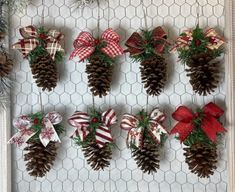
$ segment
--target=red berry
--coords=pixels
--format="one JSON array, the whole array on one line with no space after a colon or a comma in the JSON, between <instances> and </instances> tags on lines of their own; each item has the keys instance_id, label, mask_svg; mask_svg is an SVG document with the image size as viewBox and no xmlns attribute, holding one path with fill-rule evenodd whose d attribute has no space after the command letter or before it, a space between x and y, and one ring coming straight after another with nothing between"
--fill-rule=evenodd
<instances>
[{"instance_id":1,"label":"red berry","mask_svg":"<svg viewBox=\"0 0 235 192\"><path fill-rule=\"evenodd\" d=\"M216 37L211 37L209 41L210 41L211 44L214 44L216 39L214 38Z\"/></svg>"},{"instance_id":2,"label":"red berry","mask_svg":"<svg viewBox=\"0 0 235 192\"><path fill-rule=\"evenodd\" d=\"M199 40L195 40L195 44L196 46L200 46L201 45L201 41Z\"/></svg>"},{"instance_id":3,"label":"red berry","mask_svg":"<svg viewBox=\"0 0 235 192\"><path fill-rule=\"evenodd\" d=\"M98 122L98 118L94 117L95 118L92 118L91 122L93 123L97 123Z\"/></svg>"},{"instance_id":4,"label":"red berry","mask_svg":"<svg viewBox=\"0 0 235 192\"><path fill-rule=\"evenodd\" d=\"M39 35L40 39L44 39L42 40L46 39L46 35L45 34L41 34Z\"/></svg>"},{"instance_id":5,"label":"red berry","mask_svg":"<svg viewBox=\"0 0 235 192\"><path fill-rule=\"evenodd\" d=\"M35 125L39 124L39 119L37 118L35 118L33 122Z\"/></svg>"},{"instance_id":6,"label":"red berry","mask_svg":"<svg viewBox=\"0 0 235 192\"><path fill-rule=\"evenodd\" d=\"M95 45L97 45L101 42L100 41L99 39L95 39Z\"/></svg>"}]
</instances>

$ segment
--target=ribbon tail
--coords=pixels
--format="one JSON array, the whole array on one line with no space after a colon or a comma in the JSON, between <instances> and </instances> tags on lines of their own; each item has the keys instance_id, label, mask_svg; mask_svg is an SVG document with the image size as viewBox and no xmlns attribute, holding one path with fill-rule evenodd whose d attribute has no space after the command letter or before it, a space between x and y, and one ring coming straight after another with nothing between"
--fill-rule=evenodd
<instances>
[{"instance_id":1,"label":"ribbon tail","mask_svg":"<svg viewBox=\"0 0 235 192\"><path fill-rule=\"evenodd\" d=\"M117 56L122 55L124 51L123 50L116 42L112 41L106 41L107 45L103 48L101 50L107 55L111 58L113 58Z\"/></svg>"},{"instance_id":2,"label":"ribbon tail","mask_svg":"<svg viewBox=\"0 0 235 192\"><path fill-rule=\"evenodd\" d=\"M106 143L112 143L113 141L111 134L111 133L110 129L106 126L100 126L100 127L96 129L96 131L95 138L97 143L100 148L104 147Z\"/></svg>"},{"instance_id":3,"label":"ribbon tail","mask_svg":"<svg viewBox=\"0 0 235 192\"><path fill-rule=\"evenodd\" d=\"M60 44L59 41L58 41L54 39L53 40L49 40L49 42L47 42L46 49L47 51L51 56L54 61L55 57L55 56L57 52L64 52L64 50Z\"/></svg>"},{"instance_id":4,"label":"ribbon tail","mask_svg":"<svg viewBox=\"0 0 235 192\"><path fill-rule=\"evenodd\" d=\"M12 49L15 49L20 51L23 55L23 57L27 57L29 53L35 49L38 45L39 44L38 40L37 40L33 38L31 39L22 39L18 42L12 45Z\"/></svg>"},{"instance_id":5,"label":"ribbon tail","mask_svg":"<svg viewBox=\"0 0 235 192\"><path fill-rule=\"evenodd\" d=\"M221 123L216 120L218 119L216 119L212 116L211 115L207 115L204 119L201 126L203 131L205 132L208 137L211 141L215 142L217 137L217 133L221 133L226 132L226 129L220 124Z\"/></svg>"},{"instance_id":6,"label":"ribbon tail","mask_svg":"<svg viewBox=\"0 0 235 192\"><path fill-rule=\"evenodd\" d=\"M143 144L143 131L142 127L137 127L139 128L133 128L129 131L128 136L128 141L127 139L129 146L134 145L139 148L141 148Z\"/></svg>"},{"instance_id":7,"label":"ribbon tail","mask_svg":"<svg viewBox=\"0 0 235 192\"><path fill-rule=\"evenodd\" d=\"M157 124L152 124L151 127L150 131L149 129L148 131L153 140L158 144L161 142L161 136L162 134L166 134L168 133L164 127L161 125L159 124L155 125Z\"/></svg>"},{"instance_id":8,"label":"ribbon tail","mask_svg":"<svg viewBox=\"0 0 235 192\"><path fill-rule=\"evenodd\" d=\"M179 138L182 143L192 131L194 127L192 122L188 123L179 122L171 131L170 134L177 134L177 133L179 134Z\"/></svg>"},{"instance_id":9,"label":"ribbon tail","mask_svg":"<svg viewBox=\"0 0 235 192\"><path fill-rule=\"evenodd\" d=\"M8 144L15 144L19 147L20 147L24 144L32 137L37 133L35 132L30 133L32 134L23 134L20 132L16 133L8 142Z\"/></svg>"},{"instance_id":10,"label":"ribbon tail","mask_svg":"<svg viewBox=\"0 0 235 192\"><path fill-rule=\"evenodd\" d=\"M95 51L95 47L89 46L85 46L87 47L81 47L77 48L71 53L70 58L71 59L72 59L77 56L79 57L79 61L82 61L87 58Z\"/></svg>"}]
</instances>

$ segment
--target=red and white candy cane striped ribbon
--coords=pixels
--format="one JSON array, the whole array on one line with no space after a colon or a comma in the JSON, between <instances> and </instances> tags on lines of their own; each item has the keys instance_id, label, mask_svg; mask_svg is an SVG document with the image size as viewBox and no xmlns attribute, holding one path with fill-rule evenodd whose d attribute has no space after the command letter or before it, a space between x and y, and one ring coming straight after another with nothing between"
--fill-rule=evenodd
<instances>
[{"instance_id":1,"label":"red and white candy cane striped ribbon","mask_svg":"<svg viewBox=\"0 0 235 192\"><path fill-rule=\"evenodd\" d=\"M35 49L40 43L39 39L43 40L45 43L44 47L51 56L53 60L54 59L55 59L56 52L61 51L59 52L64 52L64 50L61 45L60 42L64 37L64 35L58 31L56 30L49 30L47 34L39 34L34 26L28 26L26 27L20 28L20 32L23 38L24 39L18 40L20 41L14 44L13 44L12 48L21 51L24 57L27 57L29 53Z\"/></svg>"},{"instance_id":2,"label":"red and white candy cane striped ribbon","mask_svg":"<svg viewBox=\"0 0 235 192\"><path fill-rule=\"evenodd\" d=\"M100 126L96 129L95 139L99 147L102 148L106 143L110 143L113 141L109 127L117 122L117 118L114 110L112 109L110 109L102 113L101 118ZM92 119L88 114L83 112L77 111L68 119L69 124L75 128L72 136L73 138L79 136L82 142L83 141L85 140L87 136L91 131L89 127L91 123Z\"/></svg>"},{"instance_id":3,"label":"red and white candy cane striped ribbon","mask_svg":"<svg viewBox=\"0 0 235 192\"><path fill-rule=\"evenodd\" d=\"M139 121L140 121L136 116L129 114L124 114L124 115L121 122L121 128L129 131L128 133L127 140L128 146L132 144L136 146L137 147L142 147L143 141L143 135L144 127L140 127L139 125ZM165 119L166 118L164 113L162 112L157 108L151 112L150 117L149 125L147 128L147 130L149 134L156 143L160 143L162 133L167 134L167 132L163 125L162 124Z\"/></svg>"},{"instance_id":4,"label":"red and white candy cane striped ribbon","mask_svg":"<svg viewBox=\"0 0 235 192\"><path fill-rule=\"evenodd\" d=\"M120 45L120 39L119 35L110 28L106 29L108 30L105 30L101 37L101 39L96 39L88 32L81 32L76 39L73 44L75 49L74 50L70 55L70 59L72 59L77 56L79 57L80 61L82 61L90 56L94 52L97 45L104 42L104 47L100 50L104 53L110 57L113 58L117 56L122 55L124 51L123 50Z\"/></svg>"}]
</instances>

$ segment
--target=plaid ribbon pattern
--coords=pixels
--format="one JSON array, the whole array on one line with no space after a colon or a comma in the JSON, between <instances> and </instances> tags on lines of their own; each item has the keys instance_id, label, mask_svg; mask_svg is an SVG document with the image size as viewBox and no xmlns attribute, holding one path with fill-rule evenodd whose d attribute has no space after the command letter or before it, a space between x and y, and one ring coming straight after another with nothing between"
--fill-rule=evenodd
<instances>
[{"instance_id":1,"label":"plaid ribbon pattern","mask_svg":"<svg viewBox=\"0 0 235 192\"><path fill-rule=\"evenodd\" d=\"M209 42L208 42L206 47L211 50L217 49L225 43L225 41L213 28L209 28L205 33L205 37L208 38L209 38ZM190 46L193 39L192 32L192 30L187 30L182 34L185 34L176 39L176 43L175 44L171 50L171 52L174 52L178 50L176 49L188 49Z\"/></svg>"},{"instance_id":2,"label":"plaid ribbon pattern","mask_svg":"<svg viewBox=\"0 0 235 192\"><path fill-rule=\"evenodd\" d=\"M29 116L25 115L18 117L13 120L13 124L18 130L18 132L7 142L10 144L15 144L20 147L24 144L32 137L37 133L32 128L32 127L35 123ZM54 111L49 113L44 116L42 123L42 128L39 135L39 138L42 144L46 147L50 141L59 142L61 142L53 126L58 124L62 121L62 117L59 113Z\"/></svg>"},{"instance_id":3,"label":"plaid ribbon pattern","mask_svg":"<svg viewBox=\"0 0 235 192\"><path fill-rule=\"evenodd\" d=\"M96 46L100 44L100 43L104 43L105 45L101 50L102 52L112 58L123 54L123 50L120 45L120 39L119 35L110 28L103 32L101 39L96 39L88 32L81 32L75 40L73 44L75 49L74 50L70 55L70 59L72 59L77 56L79 57L80 61L82 61L87 58L94 53Z\"/></svg>"},{"instance_id":4,"label":"plaid ribbon pattern","mask_svg":"<svg viewBox=\"0 0 235 192\"><path fill-rule=\"evenodd\" d=\"M134 145L137 147L142 147L143 143L143 134L145 127L141 127L139 126L139 122L140 120L136 116L129 114L124 114L121 123L121 128L128 131L127 141L127 145L129 146L133 144ZM162 134L166 134L168 133L162 124L164 121L166 117L164 113L162 112L157 108L155 108L151 113L149 117L150 118L149 123L148 130L147 128L148 133L151 137L156 143L160 143Z\"/></svg>"},{"instance_id":5,"label":"plaid ribbon pattern","mask_svg":"<svg viewBox=\"0 0 235 192\"><path fill-rule=\"evenodd\" d=\"M105 144L113 142L113 141L109 127L116 123L117 121L117 117L115 112L113 109L109 109L101 114L101 121L99 126L96 130L95 137L95 139L97 143L100 148L104 147ZM84 141L89 133L91 133L91 129L89 127L91 123L92 119L88 114L83 112L77 111L70 118L69 116L68 122L73 128L74 126L74 132L71 137L73 138L78 137L80 137L81 141Z\"/></svg>"},{"instance_id":6,"label":"plaid ribbon pattern","mask_svg":"<svg viewBox=\"0 0 235 192\"><path fill-rule=\"evenodd\" d=\"M35 49L36 47L40 45L40 43L39 39L42 39L34 26L26 26L28 27L20 28L20 33L23 38L24 39L20 39L18 43L13 44L12 48L21 51L24 57L27 57L29 53ZM43 39L45 43L44 47L51 56L54 61L55 57L57 51L64 52L64 50L61 45L60 42L64 37L64 35L58 31L53 29L48 31L47 35L48 36L42 37L46 39Z\"/></svg>"}]
</instances>

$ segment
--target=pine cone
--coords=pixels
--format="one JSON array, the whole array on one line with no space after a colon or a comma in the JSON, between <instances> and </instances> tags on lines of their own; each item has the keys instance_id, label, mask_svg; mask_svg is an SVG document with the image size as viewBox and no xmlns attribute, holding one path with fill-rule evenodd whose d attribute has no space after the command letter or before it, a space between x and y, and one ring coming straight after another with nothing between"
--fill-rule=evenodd
<instances>
[{"instance_id":1,"label":"pine cone","mask_svg":"<svg viewBox=\"0 0 235 192\"><path fill-rule=\"evenodd\" d=\"M11 71L13 67L13 62L6 53L0 53L0 77L4 77L10 74Z\"/></svg>"},{"instance_id":2,"label":"pine cone","mask_svg":"<svg viewBox=\"0 0 235 192\"><path fill-rule=\"evenodd\" d=\"M49 91L56 87L58 77L55 62L54 62L49 54L45 55L39 56L32 62L31 63L31 68L34 80L35 79L36 79L36 83L38 87L42 87L42 89L43 91L47 89Z\"/></svg>"},{"instance_id":3,"label":"pine cone","mask_svg":"<svg viewBox=\"0 0 235 192\"><path fill-rule=\"evenodd\" d=\"M27 167L26 169L31 176L36 177L44 177L47 172L49 172L56 158L57 153L56 150L56 144L55 142L51 142L46 146L48 147L44 147L40 141L31 141L33 142L28 142L28 146L26 147L25 147L24 151L27 151L28 153L24 155L24 161L27 161L26 166Z\"/></svg>"},{"instance_id":4,"label":"pine cone","mask_svg":"<svg viewBox=\"0 0 235 192\"><path fill-rule=\"evenodd\" d=\"M152 173L157 172L157 168L158 170L160 166L159 163L160 163L159 156L159 147L155 144L151 143L147 141L144 141L143 146L142 148L134 148L132 152L132 156L133 156L138 166L144 173L148 173L148 174Z\"/></svg>"},{"instance_id":5,"label":"pine cone","mask_svg":"<svg viewBox=\"0 0 235 192\"><path fill-rule=\"evenodd\" d=\"M92 143L83 146L82 149L84 153L85 158L86 158L88 163L93 169L97 171L98 170L102 170L110 165L110 161L112 158L112 152L109 146L105 145L103 148L99 148L96 142L92 142Z\"/></svg>"},{"instance_id":6,"label":"pine cone","mask_svg":"<svg viewBox=\"0 0 235 192\"><path fill-rule=\"evenodd\" d=\"M219 64L219 61L216 61L210 54L206 53L202 53L192 57L187 64L189 68L189 69L185 70L189 73L186 75L190 77L190 83L192 86L194 91L200 95L205 95L212 93L210 92L214 92L214 90L217 86L219 82L219 72L220 72L218 64Z\"/></svg>"},{"instance_id":7,"label":"pine cone","mask_svg":"<svg viewBox=\"0 0 235 192\"><path fill-rule=\"evenodd\" d=\"M100 96L98 97L106 96L110 90L111 83L112 79L112 76L113 66L107 63L105 63L98 57L92 57L86 67L86 72L88 75L88 86L89 86L91 91L94 96Z\"/></svg>"},{"instance_id":8,"label":"pine cone","mask_svg":"<svg viewBox=\"0 0 235 192\"><path fill-rule=\"evenodd\" d=\"M209 178L211 174L212 176L214 172L214 171L217 167L216 166L218 154L217 156L217 150L216 146L209 146L206 144L200 143L196 143L190 147L184 148L185 152L184 154L186 158L186 162L188 165L191 172L196 174L201 178L205 178L205 177Z\"/></svg>"},{"instance_id":9,"label":"pine cone","mask_svg":"<svg viewBox=\"0 0 235 192\"><path fill-rule=\"evenodd\" d=\"M157 96L161 93L165 85L167 78L167 64L164 58L164 57L157 55L156 56L148 58L141 62L140 70L141 72L142 83L144 83L148 95Z\"/></svg>"}]
</instances>

